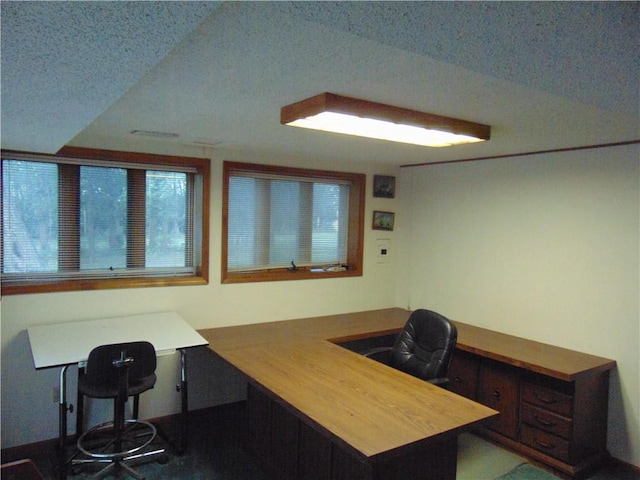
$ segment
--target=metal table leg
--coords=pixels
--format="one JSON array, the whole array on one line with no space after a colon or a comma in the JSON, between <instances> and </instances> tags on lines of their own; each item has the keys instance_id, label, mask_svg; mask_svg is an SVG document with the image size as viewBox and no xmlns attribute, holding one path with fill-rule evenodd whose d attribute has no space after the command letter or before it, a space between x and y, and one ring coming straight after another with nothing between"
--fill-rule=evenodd
<instances>
[{"instance_id":1,"label":"metal table leg","mask_svg":"<svg viewBox=\"0 0 640 480\"><path fill-rule=\"evenodd\" d=\"M59 381L59 400L58 404L59 410L59 427L58 452L58 476L59 480L66 480L67 476L67 454L66 450L67 444L67 414L68 408L67 403L66 380L66 376L68 365L66 365L61 368Z\"/></svg>"},{"instance_id":2,"label":"metal table leg","mask_svg":"<svg viewBox=\"0 0 640 480\"><path fill-rule=\"evenodd\" d=\"M186 348L179 349L181 357L180 383L176 385L176 391L179 391L181 395L181 411L179 415L179 440L176 442L175 436L169 435L161 425L156 425L158 432L178 455L182 455L186 452L188 445L188 386L186 374L187 365Z\"/></svg>"},{"instance_id":3,"label":"metal table leg","mask_svg":"<svg viewBox=\"0 0 640 480\"><path fill-rule=\"evenodd\" d=\"M180 387L181 395L181 436L179 450L181 454L185 453L188 445L188 388L186 374L187 361L185 348L180 349L181 357L181 383Z\"/></svg>"}]
</instances>

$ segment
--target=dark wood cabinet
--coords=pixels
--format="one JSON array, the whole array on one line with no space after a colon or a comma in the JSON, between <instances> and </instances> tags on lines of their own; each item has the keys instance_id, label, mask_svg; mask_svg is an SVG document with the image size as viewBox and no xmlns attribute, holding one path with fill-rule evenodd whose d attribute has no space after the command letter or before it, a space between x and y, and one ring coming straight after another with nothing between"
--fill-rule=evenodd
<instances>
[{"instance_id":1,"label":"dark wood cabinet","mask_svg":"<svg viewBox=\"0 0 640 480\"><path fill-rule=\"evenodd\" d=\"M584 375L572 382L559 381L539 375L526 375L523 379L522 394L520 407L522 412L522 443L543 455L573 466L579 470L586 468L596 459L602 458L606 452L607 415L609 372L605 371L595 375Z\"/></svg>"},{"instance_id":2,"label":"dark wood cabinet","mask_svg":"<svg viewBox=\"0 0 640 480\"><path fill-rule=\"evenodd\" d=\"M579 444L580 439L573 436L574 428L573 416L574 410L574 390L571 384L564 382L552 382L541 376L529 376L523 380L522 394L520 407L522 411L522 429L521 442L525 445L562 462L573 464L581 460L575 447Z\"/></svg>"},{"instance_id":3,"label":"dark wood cabinet","mask_svg":"<svg viewBox=\"0 0 640 480\"><path fill-rule=\"evenodd\" d=\"M331 467L332 463L332 454L333 446L330 439L322 435L306 423L300 421L299 447L298 466L298 476L294 477L287 477L308 480L323 480L332 479Z\"/></svg>"},{"instance_id":4,"label":"dark wood cabinet","mask_svg":"<svg viewBox=\"0 0 640 480\"><path fill-rule=\"evenodd\" d=\"M517 371L512 367L489 360L484 360L479 368L478 390L477 401L500 412L499 416L488 421L485 427L514 440L518 438L519 414L519 401L520 385Z\"/></svg>"},{"instance_id":5,"label":"dark wood cabinet","mask_svg":"<svg viewBox=\"0 0 640 480\"><path fill-rule=\"evenodd\" d=\"M297 418L289 414L285 407L277 402L271 402L271 450L272 462L274 470L283 473L282 478L298 478L298 462L295 460L300 456L298 439L300 432L300 423Z\"/></svg>"},{"instance_id":6,"label":"dark wood cabinet","mask_svg":"<svg viewBox=\"0 0 640 480\"><path fill-rule=\"evenodd\" d=\"M277 396L250 382L248 388L248 427L247 448L273 479L282 480L400 480L408 478L422 479L455 480L455 467L457 459L457 439L455 435L413 446L405 455L383 455L372 462L365 460L327 432L319 428L293 408L286 406Z\"/></svg>"},{"instance_id":7,"label":"dark wood cabinet","mask_svg":"<svg viewBox=\"0 0 640 480\"><path fill-rule=\"evenodd\" d=\"M490 420L476 431L487 437L570 476L581 476L602 461L606 455L609 373L615 365L614 361L495 332L456 322L459 335L448 376L450 380L449 390L488 406L500 412L499 416Z\"/></svg>"},{"instance_id":8,"label":"dark wood cabinet","mask_svg":"<svg viewBox=\"0 0 640 480\"><path fill-rule=\"evenodd\" d=\"M560 437L551 434L543 430L534 428L529 425L524 424L522 428L522 435L521 440L523 444L531 447L547 455L554 457L563 462L568 462L570 457L569 453L571 445L569 441Z\"/></svg>"},{"instance_id":9,"label":"dark wood cabinet","mask_svg":"<svg viewBox=\"0 0 640 480\"><path fill-rule=\"evenodd\" d=\"M275 401L262 391L250 385L247 393L248 425L247 448L261 464L274 478L282 480L292 480L300 477L298 460L299 456L299 447L300 423L297 418L289 414L284 406Z\"/></svg>"},{"instance_id":10,"label":"dark wood cabinet","mask_svg":"<svg viewBox=\"0 0 640 480\"><path fill-rule=\"evenodd\" d=\"M256 457L261 459L267 469L271 470L273 468L271 464L271 450L272 446L271 441L272 433L271 412L272 402L264 395L256 389L248 388L247 414L248 420L247 422L248 442L247 446Z\"/></svg>"},{"instance_id":11,"label":"dark wood cabinet","mask_svg":"<svg viewBox=\"0 0 640 480\"><path fill-rule=\"evenodd\" d=\"M453 355L448 374L449 381L448 390L475 401L477 399L478 379L480 361L479 357L460 350L456 350Z\"/></svg>"},{"instance_id":12,"label":"dark wood cabinet","mask_svg":"<svg viewBox=\"0 0 640 480\"><path fill-rule=\"evenodd\" d=\"M526 424L564 438L569 438L572 431L572 419L541 408L536 407L525 402L521 403L521 420L523 424Z\"/></svg>"}]
</instances>

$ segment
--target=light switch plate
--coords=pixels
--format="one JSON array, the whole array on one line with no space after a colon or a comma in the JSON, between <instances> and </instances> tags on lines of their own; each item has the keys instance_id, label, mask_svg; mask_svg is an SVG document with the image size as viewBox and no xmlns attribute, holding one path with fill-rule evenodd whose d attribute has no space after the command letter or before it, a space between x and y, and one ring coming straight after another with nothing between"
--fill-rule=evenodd
<instances>
[{"instance_id":1,"label":"light switch plate","mask_svg":"<svg viewBox=\"0 0 640 480\"><path fill-rule=\"evenodd\" d=\"M376 254L376 263L390 263L390 239L377 239L376 242L377 247Z\"/></svg>"}]
</instances>

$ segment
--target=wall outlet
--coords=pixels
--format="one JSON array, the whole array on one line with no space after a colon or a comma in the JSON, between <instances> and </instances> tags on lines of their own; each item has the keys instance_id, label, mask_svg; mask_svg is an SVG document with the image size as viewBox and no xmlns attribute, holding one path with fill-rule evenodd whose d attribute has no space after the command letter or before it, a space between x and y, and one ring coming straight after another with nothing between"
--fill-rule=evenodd
<instances>
[{"instance_id":1,"label":"wall outlet","mask_svg":"<svg viewBox=\"0 0 640 480\"><path fill-rule=\"evenodd\" d=\"M52 389L52 402L55 403L59 403L60 389L60 387L58 386L54 386Z\"/></svg>"}]
</instances>

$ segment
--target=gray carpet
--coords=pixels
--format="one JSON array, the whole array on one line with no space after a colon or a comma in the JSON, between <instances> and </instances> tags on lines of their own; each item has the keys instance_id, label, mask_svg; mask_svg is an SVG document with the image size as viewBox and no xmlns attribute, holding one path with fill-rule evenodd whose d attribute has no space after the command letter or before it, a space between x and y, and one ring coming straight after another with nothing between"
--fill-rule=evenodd
<instances>
[{"instance_id":1,"label":"gray carpet","mask_svg":"<svg viewBox=\"0 0 640 480\"><path fill-rule=\"evenodd\" d=\"M504 475L500 476L497 480L559 480L560 477L555 476L536 467L530 464L523 463Z\"/></svg>"},{"instance_id":2,"label":"gray carpet","mask_svg":"<svg viewBox=\"0 0 640 480\"><path fill-rule=\"evenodd\" d=\"M257 465L255 461L243 450L246 420L245 405L242 403L223 406L215 409L191 412L189 416L189 440L187 452L183 455L177 455L169 447L168 462L153 462L134 467L149 480L272 480ZM176 425L163 425L163 430L176 438L171 432L176 433ZM86 472L80 475L70 476L68 480L83 480L89 477Z\"/></svg>"}]
</instances>

